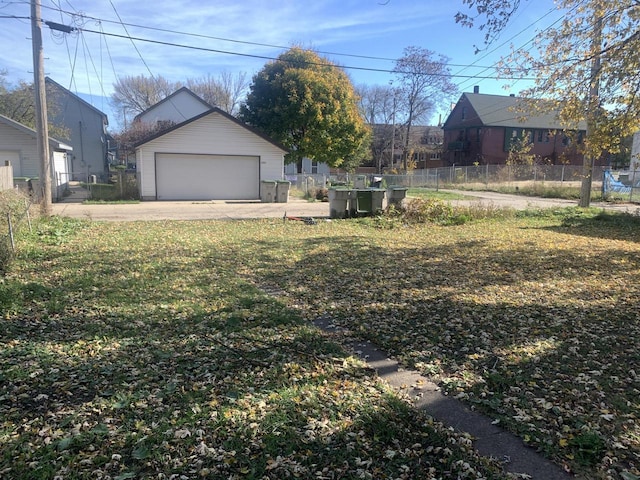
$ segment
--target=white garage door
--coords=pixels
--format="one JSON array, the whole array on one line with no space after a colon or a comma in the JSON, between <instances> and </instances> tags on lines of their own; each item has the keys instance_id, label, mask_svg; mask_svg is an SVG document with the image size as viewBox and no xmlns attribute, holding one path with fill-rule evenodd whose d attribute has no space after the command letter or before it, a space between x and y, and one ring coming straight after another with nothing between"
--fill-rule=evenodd
<instances>
[{"instance_id":1,"label":"white garage door","mask_svg":"<svg viewBox=\"0 0 640 480\"><path fill-rule=\"evenodd\" d=\"M259 157L251 156L234 156L157 153L156 158L156 191L158 200L253 200L259 198Z\"/></svg>"}]
</instances>

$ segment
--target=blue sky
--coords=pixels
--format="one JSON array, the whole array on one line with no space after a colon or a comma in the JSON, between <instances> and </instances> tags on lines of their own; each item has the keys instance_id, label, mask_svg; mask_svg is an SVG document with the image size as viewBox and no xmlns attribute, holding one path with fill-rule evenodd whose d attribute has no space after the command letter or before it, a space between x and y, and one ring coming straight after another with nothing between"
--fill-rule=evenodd
<instances>
[{"instance_id":1,"label":"blue sky","mask_svg":"<svg viewBox=\"0 0 640 480\"><path fill-rule=\"evenodd\" d=\"M392 70L394 59L400 57L406 46L418 46L449 57L452 72L461 92L472 91L476 84L482 93L515 94L527 86L524 81L498 80L492 67L513 46L525 46L537 32L548 27L560 15L553 10L553 0L526 0L500 39L486 51L476 55L474 45L483 46L483 33L476 28L470 30L455 23L454 16L458 10L468 11L461 0L249 0L156 0L152 3L140 0L41 0L43 20L82 27L85 31L66 34L43 27L46 75L110 114L109 98L115 78L120 75L160 75L172 81L179 81L227 72L246 72L250 77L262 68L268 58L274 58L292 45L311 48L346 68L354 84L388 84L393 74L356 69ZM6 71L9 82L33 79L30 20L21 17L30 17L30 5L28 0L0 0L0 68ZM134 37L218 51L198 50L122 38ZM446 117L448 107L442 106L439 112Z\"/></svg>"}]
</instances>

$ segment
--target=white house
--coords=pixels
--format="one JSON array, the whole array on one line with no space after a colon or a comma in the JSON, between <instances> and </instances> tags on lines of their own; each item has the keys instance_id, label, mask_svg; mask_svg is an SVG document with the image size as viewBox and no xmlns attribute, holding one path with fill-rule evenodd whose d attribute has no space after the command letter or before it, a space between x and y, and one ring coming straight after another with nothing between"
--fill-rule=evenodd
<instances>
[{"instance_id":1,"label":"white house","mask_svg":"<svg viewBox=\"0 0 640 480\"><path fill-rule=\"evenodd\" d=\"M0 165L5 165L6 160L12 164L14 177L39 178L40 162L37 147L37 136L36 131L7 117L0 115ZM68 184L70 168L69 161L69 155L72 151L72 147L50 137L49 141L52 187L52 200L60 199Z\"/></svg>"},{"instance_id":2,"label":"white house","mask_svg":"<svg viewBox=\"0 0 640 480\"><path fill-rule=\"evenodd\" d=\"M285 175L291 176L299 174L324 175L330 175L330 169L329 165L323 162L319 162L305 157L302 160L300 167L300 172L298 163L292 163L286 164L284 168Z\"/></svg>"},{"instance_id":3,"label":"white house","mask_svg":"<svg viewBox=\"0 0 640 480\"><path fill-rule=\"evenodd\" d=\"M136 116L133 122L141 122L150 125L154 125L160 122L180 123L192 118L214 108L186 87L182 87L175 92Z\"/></svg>"},{"instance_id":4,"label":"white house","mask_svg":"<svg viewBox=\"0 0 640 480\"><path fill-rule=\"evenodd\" d=\"M262 180L282 180L286 149L218 108L211 108L203 113L171 127L135 145L138 183L141 200L259 200Z\"/></svg>"}]
</instances>

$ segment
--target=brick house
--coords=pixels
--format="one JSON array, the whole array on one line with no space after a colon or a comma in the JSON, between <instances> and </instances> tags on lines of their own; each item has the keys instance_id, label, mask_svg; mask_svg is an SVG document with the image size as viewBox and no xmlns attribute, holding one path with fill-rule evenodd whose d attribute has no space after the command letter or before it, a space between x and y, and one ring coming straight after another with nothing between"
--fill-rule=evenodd
<instances>
[{"instance_id":1,"label":"brick house","mask_svg":"<svg viewBox=\"0 0 640 480\"><path fill-rule=\"evenodd\" d=\"M512 146L516 140L525 138L531 149L526 153L535 156L537 163L582 165L583 156L577 149L586 131L586 123L581 122L578 131L567 131L554 113L524 115L522 111L523 107L523 99L519 97L481 94L476 86L473 93L463 93L443 125L444 141L443 165L505 164Z\"/></svg>"}]
</instances>

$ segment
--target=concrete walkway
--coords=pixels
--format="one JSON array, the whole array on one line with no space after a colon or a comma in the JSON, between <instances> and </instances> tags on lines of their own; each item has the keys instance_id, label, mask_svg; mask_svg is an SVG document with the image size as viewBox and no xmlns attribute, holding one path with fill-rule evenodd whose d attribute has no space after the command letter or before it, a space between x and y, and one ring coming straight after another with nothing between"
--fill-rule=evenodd
<instances>
[{"instance_id":1,"label":"concrete walkway","mask_svg":"<svg viewBox=\"0 0 640 480\"><path fill-rule=\"evenodd\" d=\"M415 371L402 369L396 362L369 341L351 343L345 346L377 372L380 378L399 391L409 395L417 408L422 410L444 425L452 427L459 432L466 432L472 436L474 446L481 455L502 461L505 472L523 475L534 480L564 480L572 478L572 476L525 444L522 439L504 430L490 418L471 410L459 400L443 394L437 385ZM337 329L329 317L320 317L314 323L317 327L328 333L335 333Z\"/></svg>"}]
</instances>

